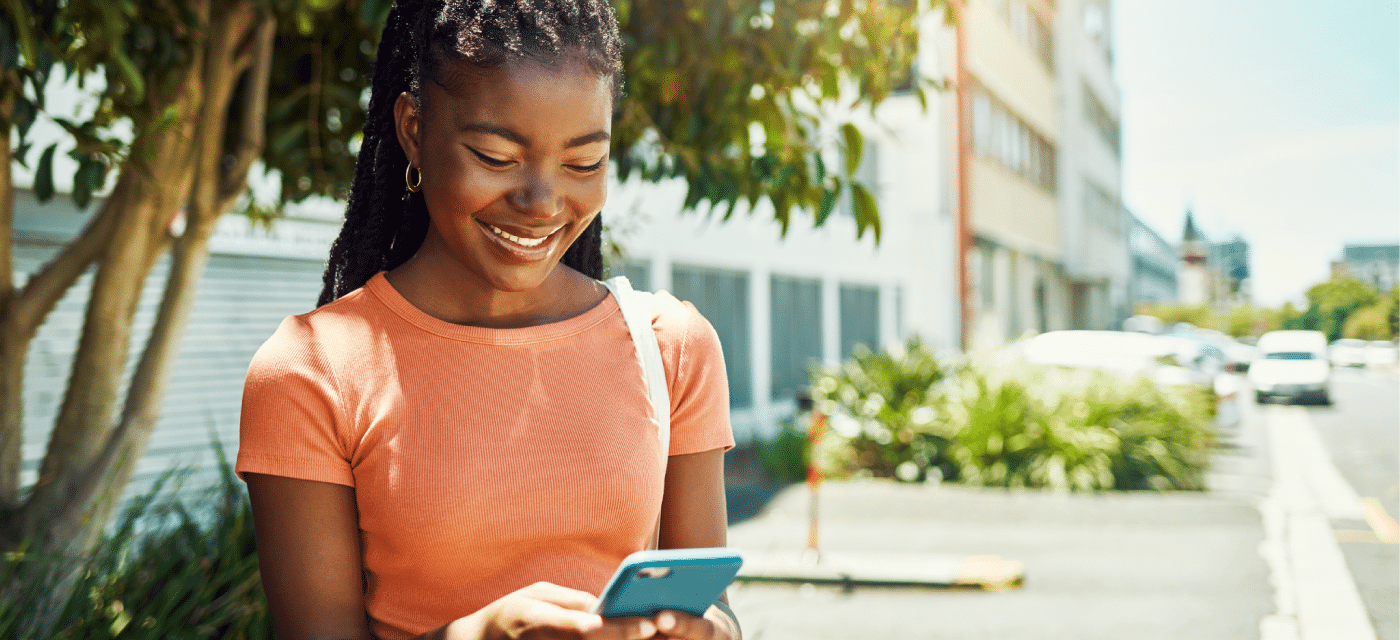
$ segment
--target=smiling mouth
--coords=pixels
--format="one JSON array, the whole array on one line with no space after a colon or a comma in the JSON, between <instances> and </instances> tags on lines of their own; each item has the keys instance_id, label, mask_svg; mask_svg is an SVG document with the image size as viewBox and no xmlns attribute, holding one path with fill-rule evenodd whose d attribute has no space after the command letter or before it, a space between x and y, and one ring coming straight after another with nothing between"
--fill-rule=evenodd
<instances>
[{"instance_id":1,"label":"smiling mouth","mask_svg":"<svg viewBox=\"0 0 1400 640\"><path fill-rule=\"evenodd\" d=\"M559 230L557 229L542 237L534 238L528 238L517 236L506 231L489 223L482 222L489 230L497 236L523 248L534 248L539 246L551 238Z\"/></svg>"}]
</instances>

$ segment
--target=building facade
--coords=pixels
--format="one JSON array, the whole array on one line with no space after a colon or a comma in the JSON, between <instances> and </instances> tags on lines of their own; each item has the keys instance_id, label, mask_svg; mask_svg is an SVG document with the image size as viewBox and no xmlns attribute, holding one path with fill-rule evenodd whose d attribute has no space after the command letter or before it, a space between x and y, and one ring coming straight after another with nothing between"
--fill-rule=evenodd
<instances>
[{"instance_id":1,"label":"building facade","mask_svg":"<svg viewBox=\"0 0 1400 640\"><path fill-rule=\"evenodd\" d=\"M1400 285L1400 244L1349 244L1344 246L1340 265L1345 271L1357 277L1379 292L1387 292Z\"/></svg>"},{"instance_id":2,"label":"building facade","mask_svg":"<svg viewBox=\"0 0 1400 640\"><path fill-rule=\"evenodd\" d=\"M1121 198L1120 94L1112 72L1111 4L1106 0L968 0L960 2L958 76L962 91L964 141L958 166L961 174L956 193L968 236L965 295L966 333L993 345L1029 333L1071 328L1114 329L1132 312L1128 296L1128 219Z\"/></svg>"},{"instance_id":3,"label":"building facade","mask_svg":"<svg viewBox=\"0 0 1400 640\"><path fill-rule=\"evenodd\" d=\"M1128 298L1130 306L1135 310L1141 305L1174 303L1178 300L1177 267L1179 260L1176 248L1156 231L1135 215L1128 213L1129 235L1129 246L1131 265L1128 283Z\"/></svg>"}]
</instances>

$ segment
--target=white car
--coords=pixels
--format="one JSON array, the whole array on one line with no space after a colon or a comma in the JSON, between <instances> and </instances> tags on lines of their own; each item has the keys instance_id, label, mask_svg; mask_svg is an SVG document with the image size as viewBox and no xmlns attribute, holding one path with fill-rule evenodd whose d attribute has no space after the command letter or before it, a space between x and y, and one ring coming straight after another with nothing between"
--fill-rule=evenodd
<instances>
[{"instance_id":1,"label":"white car","mask_svg":"<svg viewBox=\"0 0 1400 640\"><path fill-rule=\"evenodd\" d=\"M1094 368L1125 374L1142 374L1163 385L1184 385L1208 388L1214 384L1212 364L1204 355L1200 343L1189 339L1132 332L1072 330L1046 332L1033 337L1019 345L1026 362L1075 368Z\"/></svg>"},{"instance_id":2,"label":"white car","mask_svg":"<svg viewBox=\"0 0 1400 640\"><path fill-rule=\"evenodd\" d=\"M1365 351L1365 360L1367 365L1373 367L1391 367L1397 365L1397 346L1393 343L1389 341L1372 341L1367 344Z\"/></svg>"},{"instance_id":3,"label":"white car","mask_svg":"<svg viewBox=\"0 0 1400 640\"><path fill-rule=\"evenodd\" d=\"M1261 402L1278 397L1324 404L1330 404L1330 386L1331 366L1328 360L1326 336L1319 331L1285 330L1269 332L1260 337L1257 347L1261 355L1250 366L1248 377L1256 391L1256 399Z\"/></svg>"},{"instance_id":4,"label":"white car","mask_svg":"<svg viewBox=\"0 0 1400 640\"><path fill-rule=\"evenodd\" d=\"M1367 363L1367 342L1359 339L1344 339L1333 342L1329 350L1329 357L1333 366L1346 367L1364 367Z\"/></svg>"}]
</instances>

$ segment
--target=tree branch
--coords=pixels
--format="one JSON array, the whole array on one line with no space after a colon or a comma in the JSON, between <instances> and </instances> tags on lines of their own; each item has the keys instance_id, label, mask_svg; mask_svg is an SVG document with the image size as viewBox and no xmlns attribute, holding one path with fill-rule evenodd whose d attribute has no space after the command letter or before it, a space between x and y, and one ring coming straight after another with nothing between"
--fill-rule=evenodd
<instances>
[{"instance_id":1,"label":"tree branch","mask_svg":"<svg viewBox=\"0 0 1400 640\"><path fill-rule=\"evenodd\" d=\"M247 176L252 164L260 155L264 145L265 119L268 89L271 73L276 22L272 15L262 17L255 29L252 44L252 59L243 97L242 129L235 155L234 166L224 173L219 189L220 199L237 197L247 185Z\"/></svg>"}]
</instances>

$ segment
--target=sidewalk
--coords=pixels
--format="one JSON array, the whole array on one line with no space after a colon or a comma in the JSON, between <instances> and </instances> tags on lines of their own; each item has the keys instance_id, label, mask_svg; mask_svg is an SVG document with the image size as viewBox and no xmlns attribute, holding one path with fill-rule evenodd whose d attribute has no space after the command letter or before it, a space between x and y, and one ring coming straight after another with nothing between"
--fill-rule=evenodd
<instances>
[{"instance_id":1,"label":"sidewalk","mask_svg":"<svg viewBox=\"0 0 1400 640\"><path fill-rule=\"evenodd\" d=\"M1025 580L1021 587L1004 591L948 589L822 586L744 582L731 587L730 598L750 640L918 638L1077 640L1100 638L1231 640L1260 637L1260 620L1275 609L1268 568L1258 552L1263 536L1256 500L1242 495L1121 493L1098 495L1060 495L1037 491L1014 491L945 486L903 485L885 481L828 482L821 487L820 547L827 553L998 556L1023 563ZM809 492L806 485L791 485L775 495L760 516L731 525L728 542L756 560L775 554L800 552L807 543Z\"/></svg>"}]
</instances>

